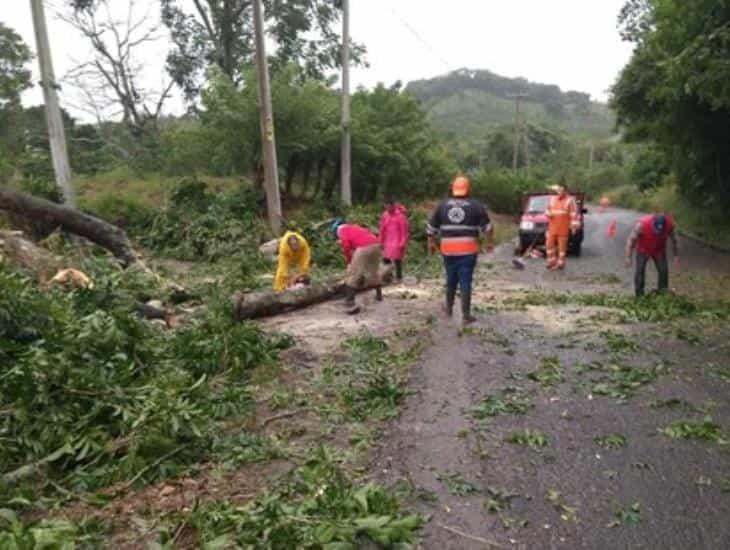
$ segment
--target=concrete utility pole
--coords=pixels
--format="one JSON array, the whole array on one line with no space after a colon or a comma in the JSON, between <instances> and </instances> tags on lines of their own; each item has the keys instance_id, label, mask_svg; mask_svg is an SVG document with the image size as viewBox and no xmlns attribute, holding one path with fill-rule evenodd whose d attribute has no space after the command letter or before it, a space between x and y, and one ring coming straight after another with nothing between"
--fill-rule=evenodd
<instances>
[{"instance_id":1,"label":"concrete utility pole","mask_svg":"<svg viewBox=\"0 0 730 550\"><path fill-rule=\"evenodd\" d=\"M279 237L281 230L282 212L281 207L274 125L268 66L265 44L263 8L260 0L253 0L257 70L259 85L259 100L265 187L267 200L267 208L270 227L275 236Z\"/></svg>"},{"instance_id":2,"label":"concrete utility pole","mask_svg":"<svg viewBox=\"0 0 730 550\"><path fill-rule=\"evenodd\" d=\"M349 0L342 0L343 19L342 44L342 121L341 164L341 200L347 206L352 206L351 169L351 121L350 98L350 19Z\"/></svg>"},{"instance_id":3,"label":"concrete utility pole","mask_svg":"<svg viewBox=\"0 0 730 550\"><path fill-rule=\"evenodd\" d=\"M41 78L41 85L43 90L48 133L56 182L63 195L65 204L71 207L75 207L75 199L71 181L71 172L63 121L56 90L58 86L55 79L53 68L43 3L43 0L30 0Z\"/></svg>"},{"instance_id":4,"label":"concrete utility pole","mask_svg":"<svg viewBox=\"0 0 730 550\"><path fill-rule=\"evenodd\" d=\"M519 149L521 138L520 109L521 101L529 96L525 93L517 93L515 94L510 94L508 97L515 99L516 106L515 125L515 139L513 157L513 170L517 170L518 165Z\"/></svg>"}]
</instances>

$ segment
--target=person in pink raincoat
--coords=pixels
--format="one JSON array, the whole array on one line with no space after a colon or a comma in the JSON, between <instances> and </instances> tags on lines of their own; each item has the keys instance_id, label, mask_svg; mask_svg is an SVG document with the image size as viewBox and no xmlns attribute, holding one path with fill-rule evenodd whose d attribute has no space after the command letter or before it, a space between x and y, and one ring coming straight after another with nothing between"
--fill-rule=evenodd
<instances>
[{"instance_id":1,"label":"person in pink raincoat","mask_svg":"<svg viewBox=\"0 0 730 550\"><path fill-rule=\"evenodd\" d=\"M388 199L385 205L385 210L381 217L380 223L379 234L383 252L383 263L390 264L394 262L397 282L402 280L402 265L409 239L409 226L405 207L395 201Z\"/></svg>"}]
</instances>

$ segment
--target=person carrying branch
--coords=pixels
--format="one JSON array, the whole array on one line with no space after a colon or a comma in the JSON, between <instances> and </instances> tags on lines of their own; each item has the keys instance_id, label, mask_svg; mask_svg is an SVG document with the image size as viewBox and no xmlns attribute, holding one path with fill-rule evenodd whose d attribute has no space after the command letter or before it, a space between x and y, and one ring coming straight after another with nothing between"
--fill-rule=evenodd
<instances>
[{"instance_id":1,"label":"person carrying branch","mask_svg":"<svg viewBox=\"0 0 730 550\"><path fill-rule=\"evenodd\" d=\"M446 270L446 293L445 314L452 316L457 287L461 288L462 325L472 324L477 320L471 313L472 287L473 275L480 249L480 235L487 235L487 252L493 251L493 231L487 211L484 205L470 197L470 181L465 177L457 177L452 183L451 193L452 197L440 203L433 213L427 227L429 254L433 254L440 248ZM441 245L437 248L436 240L438 236Z\"/></svg>"},{"instance_id":2,"label":"person carrying branch","mask_svg":"<svg viewBox=\"0 0 730 550\"><path fill-rule=\"evenodd\" d=\"M280 240L278 254L278 265L274 281L274 289L277 291L282 291L300 282L306 282L309 276L311 260L311 249L306 239L299 233L292 231L288 231ZM289 277L289 270L293 264L298 268L298 274L293 277Z\"/></svg>"},{"instance_id":3,"label":"person carrying branch","mask_svg":"<svg viewBox=\"0 0 730 550\"><path fill-rule=\"evenodd\" d=\"M391 199L386 199L385 210L380 219L379 234L383 250L383 261L387 264L395 264L396 281L401 282L403 275L402 265L409 239L409 225L405 207Z\"/></svg>"},{"instance_id":4,"label":"person carrying branch","mask_svg":"<svg viewBox=\"0 0 730 550\"><path fill-rule=\"evenodd\" d=\"M358 289L368 286L375 286L377 301L382 301L382 290L380 284L380 265L382 258L382 249L379 238L368 229L359 225L346 223L339 218L331 225L331 231L339 241L347 267L345 286L345 306L347 314L357 314L360 310L355 298Z\"/></svg>"},{"instance_id":5,"label":"person carrying branch","mask_svg":"<svg viewBox=\"0 0 730 550\"><path fill-rule=\"evenodd\" d=\"M666 247L667 241L670 240L672 244L675 268L679 267L679 253L678 240L676 236L676 226L672 217L663 213L656 213L641 218L634 228L627 241L625 252L625 264L627 268L631 267L633 253L636 249L636 264L634 281L635 285L635 293L638 298L645 294L645 281L646 267L649 259L653 260L658 273L658 291L663 292L669 289L669 270Z\"/></svg>"}]
</instances>

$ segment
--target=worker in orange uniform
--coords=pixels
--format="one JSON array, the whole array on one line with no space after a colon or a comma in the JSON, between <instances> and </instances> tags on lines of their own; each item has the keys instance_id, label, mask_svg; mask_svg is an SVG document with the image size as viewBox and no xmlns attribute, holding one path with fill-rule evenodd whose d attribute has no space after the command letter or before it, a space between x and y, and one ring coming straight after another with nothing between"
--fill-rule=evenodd
<instances>
[{"instance_id":1,"label":"worker in orange uniform","mask_svg":"<svg viewBox=\"0 0 730 550\"><path fill-rule=\"evenodd\" d=\"M551 197L548 208L546 212L549 222L546 244L547 260L547 268L551 270L560 270L565 268L570 235L578 230L580 223L578 215L578 208L574 197L568 194L565 184L562 182L556 186L557 194Z\"/></svg>"}]
</instances>

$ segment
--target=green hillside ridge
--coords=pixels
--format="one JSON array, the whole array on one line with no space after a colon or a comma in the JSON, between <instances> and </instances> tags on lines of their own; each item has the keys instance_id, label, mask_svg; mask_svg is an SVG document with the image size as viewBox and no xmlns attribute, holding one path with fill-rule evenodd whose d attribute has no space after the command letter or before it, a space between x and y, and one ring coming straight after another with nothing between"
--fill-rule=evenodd
<instances>
[{"instance_id":1,"label":"green hillside ridge","mask_svg":"<svg viewBox=\"0 0 730 550\"><path fill-rule=\"evenodd\" d=\"M478 137L491 128L514 122L514 102L509 96L515 92L526 93L530 96L523 104L523 112L528 122L564 131L571 134L595 137L606 137L612 134L615 126L615 117L607 105L592 101L589 94L573 91L563 92L558 86L534 83L522 78L513 79L500 76L485 70L462 69L431 79L412 81L405 90L421 101L428 113L429 118L441 132L457 132L464 137Z\"/></svg>"}]
</instances>

